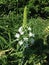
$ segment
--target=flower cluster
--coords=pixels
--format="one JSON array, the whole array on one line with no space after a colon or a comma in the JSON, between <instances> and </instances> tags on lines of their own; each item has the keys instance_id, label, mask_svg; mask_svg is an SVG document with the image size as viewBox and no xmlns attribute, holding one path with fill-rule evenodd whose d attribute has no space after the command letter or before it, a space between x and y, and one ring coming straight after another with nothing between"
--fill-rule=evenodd
<instances>
[{"instance_id":1,"label":"flower cluster","mask_svg":"<svg viewBox=\"0 0 49 65\"><path fill-rule=\"evenodd\" d=\"M26 45L27 48L30 42L32 45L34 43L34 39L35 35L30 31L32 31L31 27L28 27L24 29L22 26L18 29L18 33L15 34L16 40L17 38L18 43L20 46L24 44Z\"/></svg>"}]
</instances>

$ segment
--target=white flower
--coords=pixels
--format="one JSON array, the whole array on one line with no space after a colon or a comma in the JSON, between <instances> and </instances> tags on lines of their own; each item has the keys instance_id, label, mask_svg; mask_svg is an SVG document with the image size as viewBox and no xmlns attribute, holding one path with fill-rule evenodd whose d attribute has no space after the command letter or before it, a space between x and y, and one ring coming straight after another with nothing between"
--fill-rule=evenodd
<instances>
[{"instance_id":1,"label":"white flower","mask_svg":"<svg viewBox=\"0 0 49 65\"><path fill-rule=\"evenodd\" d=\"M22 31L19 33L22 35L25 33Z\"/></svg>"},{"instance_id":2,"label":"white flower","mask_svg":"<svg viewBox=\"0 0 49 65\"><path fill-rule=\"evenodd\" d=\"M34 38L34 33L33 35L30 31L29 33L29 37L33 36Z\"/></svg>"},{"instance_id":3,"label":"white flower","mask_svg":"<svg viewBox=\"0 0 49 65\"><path fill-rule=\"evenodd\" d=\"M31 27L29 27L28 30L31 31Z\"/></svg>"},{"instance_id":4,"label":"white flower","mask_svg":"<svg viewBox=\"0 0 49 65\"><path fill-rule=\"evenodd\" d=\"M35 37L35 34L32 34L33 37Z\"/></svg>"},{"instance_id":5,"label":"white flower","mask_svg":"<svg viewBox=\"0 0 49 65\"><path fill-rule=\"evenodd\" d=\"M30 33L29 31L29 37L33 36L32 35L31 31Z\"/></svg>"},{"instance_id":6,"label":"white flower","mask_svg":"<svg viewBox=\"0 0 49 65\"><path fill-rule=\"evenodd\" d=\"M24 38L23 37L24 41L28 41L28 38Z\"/></svg>"},{"instance_id":7,"label":"white flower","mask_svg":"<svg viewBox=\"0 0 49 65\"><path fill-rule=\"evenodd\" d=\"M23 43L23 41L21 40L17 43L20 45L24 44Z\"/></svg>"},{"instance_id":8,"label":"white flower","mask_svg":"<svg viewBox=\"0 0 49 65\"><path fill-rule=\"evenodd\" d=\"M22 32L22 28L23 30L22 25L18 30L18 32Z\"/></svg>"},{"instance_id":9,"label":"white flower","mask_svg":"<svg viewBox=\"0 0 49 65\"><path fill-rule=\"evenodd\" d=\"M18 38L20 37L20 34L16 33L15 37Z\"/></svg>"},{"instance_id":10,"label":"white flower","mask_svg":"<svg viewBox=\"0 0 49 65\"><path fill-rule=\"evenodd\" d=\"M18 31L22 36L24 34L22 25L18 30Z\"/></svg>"}]
</instances>

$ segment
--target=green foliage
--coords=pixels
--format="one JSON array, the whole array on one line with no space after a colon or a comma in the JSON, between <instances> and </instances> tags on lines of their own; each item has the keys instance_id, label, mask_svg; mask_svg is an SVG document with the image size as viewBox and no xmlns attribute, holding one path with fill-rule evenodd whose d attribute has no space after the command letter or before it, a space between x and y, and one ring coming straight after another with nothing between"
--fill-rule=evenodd
<instances>
[{"instance_id":1,"label":"green foliage","mask_svg":"<svg viewBox=\"0 0 49 65\"><path fill-rule=\"evenodd\" d=\"M0 65L49 65L49 0L0 0ZM18 32L18 28L22 25L24 27L29 26L33 29L32 30L31 32L35 34L35 41L33 45L31 44L30 43L29 47L25 47L25 45L20 46L18 43L18 42L15 37L16 32Z\"/></svg>"},{"instance_id":2,"label":"green foliage","mask_svg":"<svg viewBox=\"0 0 49 65\"><path fill-rule=\"evenodd\" d=\"M5 45L7 46L8 42L7 44L6 38L5 40L1 35L0 38L0 49L2 49L6 48Z\"/></svg>"}]
</instances>

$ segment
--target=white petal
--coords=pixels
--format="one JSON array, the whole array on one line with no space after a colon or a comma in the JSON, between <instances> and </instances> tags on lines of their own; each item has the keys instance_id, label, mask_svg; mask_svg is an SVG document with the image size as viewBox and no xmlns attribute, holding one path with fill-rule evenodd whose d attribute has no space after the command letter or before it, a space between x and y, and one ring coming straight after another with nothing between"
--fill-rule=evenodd
<instances>
[{"instance_id":1,"label":"white petal","mask_svg":"<svg viewBox=\"0 0 49 65\"><path fill-rule=\"evenodd\" d=\"M30 32L29 33L29 37L32 37L30 36L34 37L35 35Z\"/></svg>"},{"instance_id":2,"label":"white petal","mask_svg":"<svg viewBox=\"0 0 49 65\"><path fill-rule=\"evenodd\" d=\"M20 34L16 33L15 37L18 38L20 37Z\"/></svg>"},{"instance_id":3,"label":"white petal","mask_svg":"<svg viewBox=\"0 0 49 65\"><path fill-rule=\"evenodd\" d=\"M23 28L22 29L22 25L18 30L18 32L21 32Z\"/></svg>"},{"instance_id":4,"label":"white petal","mask_svg":"<svg viewBox=\"0 0 49 65\"><path fill-rule=\"evenodd\" d=\"M31 31L31 27L29 27L28 30Z\"/></svg>"},{"instance_id":5,"label":"white petal","mask_svg":"<svg viewBox=\"0 0 49 65\"><path fill-rule=\"evenodd\" d=\"M22 45L23 43L23 41L21 39L18 43L20 44L18 45Z\"/></svg>"},{"instance_id":6,"label":"white petal","mask_svg":"<svg viewBox=\"0 0 49 65\"><path fill-rule=\"evenodd\" d=\"M21 35L25 34L23 33L25 32L20 32Z\"/></svg>"},{"instance_id":7,"label":"white petal","mask_svg":"<svg viewBox=\"0 0 49 65\"><path fill-rule=\"evenodd\" d=\"M32 35L31 31L30 33L29 31L29 37L33 36Z\"/></svg>"},{"instance_id":8,"label":"white petal","mask_svg":"<svg viewBox=\"0 0 49 65\"><path fill-rule=\"evenodd\" d=\"M24 38L23 37L24 41L28 41L28 38Z\"/></svg>"},{"instance_id":9,"label":"white petal","mask_svg":"<svg viewBox=\"0 0 49 65\"><path fill-rule=\"evenodd\" d=\"M22 36L24 34L22 25L18 30L18 31Z\"/></svg>"}]
</instances>

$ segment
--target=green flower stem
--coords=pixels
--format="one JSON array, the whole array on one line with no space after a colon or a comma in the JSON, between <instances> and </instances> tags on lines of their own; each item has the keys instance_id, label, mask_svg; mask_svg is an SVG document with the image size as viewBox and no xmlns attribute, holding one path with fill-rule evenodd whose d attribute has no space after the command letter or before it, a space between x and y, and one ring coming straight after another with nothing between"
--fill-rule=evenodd
<instances>
[{"instance_id":1,"label":"green flower stem","mask_svg":"<svg viewBox=\"0 0 49 65\"><path fill-rule=\"evenodd\" d=\"M27 6L25 6L23 16L23 28L26 28L27 26Z\"/></svg>"},{"instance_id":2,"label":"green flower stem","mask_svg":"<svg viewBox=\"0 0 49 65\"><path fill-rule=\"evenodd\" d=\"M9 43L11 43L11 36L9 31L8 33L9 39Z\"/></svg>"}]
</instances>

